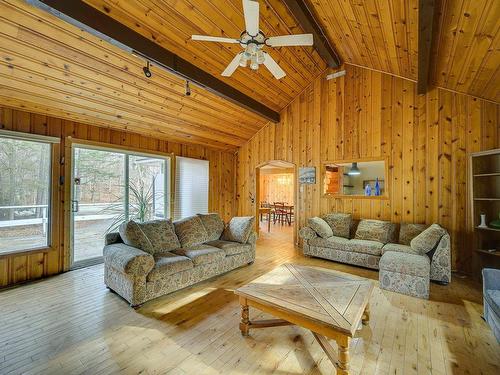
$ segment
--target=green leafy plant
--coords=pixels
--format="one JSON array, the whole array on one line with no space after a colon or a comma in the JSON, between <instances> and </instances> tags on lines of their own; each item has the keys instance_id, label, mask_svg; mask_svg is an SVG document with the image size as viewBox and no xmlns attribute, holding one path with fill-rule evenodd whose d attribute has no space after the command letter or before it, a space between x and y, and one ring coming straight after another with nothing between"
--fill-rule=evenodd
<instances>
[{"instance_id":1,"label":"green leafy plant","mask_svg":"<svg viewBox=\"0 0 500 375\"><path fill-rule=\"evenodd\" d=\"M106 229L106 233L115 232L121 224L129 220L133 220L142 223L153 219L154 215L153 209L154 199L159 195L154 193L154 178L152 183L146 186L143 181L136 183L131 182L129 185L129 203L128 216L123 207L123 198L118 199L116 203L102 210L102 212L108 214L111 212L116 214L113 218L113 220L109 227Z\"/></svg>"}]
</instances>

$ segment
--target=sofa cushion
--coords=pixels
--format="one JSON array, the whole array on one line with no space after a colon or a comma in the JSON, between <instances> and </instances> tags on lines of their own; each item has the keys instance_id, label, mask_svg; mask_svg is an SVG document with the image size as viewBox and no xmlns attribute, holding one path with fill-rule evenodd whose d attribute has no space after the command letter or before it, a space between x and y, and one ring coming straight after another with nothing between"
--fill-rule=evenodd
<instances>
[{"instance_id":1,"label":"sofa cushion","mask_svg":"<svg viewBox=\"0 0 500 375\"><path fill-rule=\"evenodd\" d=\"M119 232L120 236L125 244L132 247L142 250L150 254L154 254L153 246L143 231L135 221L130 220L130 221L122 223L119 228Z\"/></svg>"},{"instance_id":2,"label":"sofa cushion","mask_svg":"<svg viewBox=\"0 0 500 375\"><path fill-rule=\"evenodd\" d=\"M138 223L138 225L146 236L151 244L153 249L153 255L166 252L177 248L181 245L175 232L174 227L171 220L156 220L143 223Z\"/></svg>"},{"instance_id":3,"label":"sofa cushion","mask_svg":"<svg viewBox=\"0 0 500 375\"><path fill-rule=\"evenodd\" d=\"M388 243L383 246L382 251L382 255L386 252L391 251L404 253L411 254L415 254L419 255L419 253L414 250L409 246L405 245L392 243Z\"/></svg>"},{"instance_id":4,"label":"sofa cushion","mask_svg":"<svg viewBox=\"0 0 500 375\"><path fill-rule=\"evenodd\" d=\"M151 272L147 276L146 281L152 281L180 272L190 269L194 267L193 262L187 257L168 252L155 256L155 265Z\"/></svg>"},{"instance_id":5,"label":"sofa cushion","mask_svg":"<svg viewBox=\"0 0 500 375\"><path fill-rule=\"evenodd\" d=\"M385 252L379 261L379 269L382 270L427 278L429 278L430 272L430 259L426 256L396 252Z\"/></svg>"},{"instance_id":6,"label":"sofa cushion","mask_svg":"<svg viewBox=\"0 0 500 375\"><path fill-rule=\"evenodd\" d=\"M337 213L332 213L324 216L323 219L331 228L334 236L340 237L349 238L350 232L350 228L352 220L351 214Z\"/></svg>"},{"instance_id":7,"label":"sofa cushion","mask_svg":"<svg viewBox=\"0 0 500 375\"><path fill-rule=\"evenodd\" d=\"M177 249L173 251L173 253L187 257L192 260L195 266L222 261L225 257L225 252L221 249L211 246L204 244L199 245L194 245Z\"/></svg>"},{"instance_id":8,"label":"sofa cushion","mask_svg":"<svg viewBox=\"0 0 500 375\"><path fill-rule=\"evenodd\" d=\"M410 241L414 238L427 228L427 225L423 224L405 223L401 223L400 227L399 236L399 244L410 246Z\"/></svg>"},{"instance_id":9,"label":"sofa cushion","mask_svg":"<svg viewBox=\"0 0 500 375\"><path fill-rule=\"evenodd\" d=\"M423 231L421 233L411 240L410 245L415 251L422 255L427 253L435 249L439 242L442 236L446 234L446 230L437 224L433 224Z\"/></svg>"},{"instance_id":10,"label":"sofa cushion","mask_svg":"<svg viewBox=\"0 0 500 375\"><path fill-rule=\"evenodd\" d=\"M223 250L227 256L240 254L251 250L252 246L249 244L244 244L237 242L228 241L220 240L217 240L208 242L206 244Z\"/></svg>"},{"instance_id":11,"label":"sofa cushion","mask_svg":"<svg viewBox=\"0 0 500 375\"><path fill-rule=\"evenodd\" d=\"M370 219L364 219L359 222L355 235L355 239L364 240L375 241L383 243L383 244L388 243L393 239L396 226L395 224L387 221L376 220Z\"/></svg>"},{"instance_id":12,"label":"sofa cushion","mask_svg":"<svg viewBox=\"0 0 500 375\"><path fill-rule=\"evenodd\" d=\"M227 225L224 231L221 240L243 243L247 242L254 227L255 217L251 216L247 217L233 217Z\"/></svg>"},{"instance_id":13,"label":"sofa cushion","mask_svg":"<svg viewBox=\"0 0 500 375\"><path fill-rule=\"evenodd\" d=\"M309 245L312 246L327 248L330 248L338 250L348 250L347 247L349 240L342 237L332 236L328 238L317 237L313 237L315 238L309 240Z\"/></svg>"},{"instance_id":14,"label":"sofa cushion","mask_svg":"<svg viewBox=\"0 0 500 375\"><path fill-rule=\"evenodd\" d=\"M384 245L383 243L376 241L367 240L359 239L353 239L348 241L346 245L348 250L354 252L372 255L379 256L381 255L382 248Z\"/></svg>"},{"instance_id":15,"label":"sofa cushion","mask_svg":"<svg viewBox=\"0 0 500 375\"><path fill-rule=\"evenodd\" d=\"M488 304L498 317L500 317L500 290L486 290L484 297L485 297L486 301Z\"/></svg>"},{"instance_id":16,"label":"sofa cushion","mask_svg":"<svg viewBox=\"0 0 500 375\"><path fill-rule=\"evenodd\" d=\"M332 229L328 223L323 219L319 217L312 217L314 218L309 218L308 223L309 227L313 229L318 235L319 236L323 238L328 238L334 235Z\"/></svg>"},{"instance_id":17,"label":"sofa cushion","mask_svg":"<svg viewBox=\"0 0 500 375\"><path fill-rule=\"evenodd\" d=\"M119 229L120 236L125 244L132 246L152 254L152 255L169 251L179 247L180 245L179 241L176 235L171 220L154 220L149 222L140 223L133 221L129 221L122 224Z\"/></svg>"},{"instance_id":18,"label":"sofa cushion","mask_svg":"<svg viewBox=\"0 0 500 375\"><path fill-rule=\"evenodd\" d=\"M173 223L175 228L175 232L177 235L181 246L184 247L201 244L207 241L208 234L199 216L192 216L182 219L178 220Z\"/></svg>"},{"instance_id":19,"label":"sofa cushion","mask_svg":"<svg viewBox=\"0 0 500 375\"><path fill-rule=\"evenodd\" d=\"M208 234L207 241L219 240L224 230L224 222L218 213L210 213L208 214L197 214L200 218Z\"/></svg>"}]
</instances>

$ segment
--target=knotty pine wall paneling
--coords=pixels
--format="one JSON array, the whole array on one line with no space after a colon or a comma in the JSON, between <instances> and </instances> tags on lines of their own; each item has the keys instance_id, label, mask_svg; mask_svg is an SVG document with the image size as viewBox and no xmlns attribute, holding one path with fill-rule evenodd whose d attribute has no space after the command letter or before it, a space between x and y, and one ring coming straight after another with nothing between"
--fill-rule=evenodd
<instances>
[{"instance_id":1,"label":"knotty pine wall paneling","mask_svg":"<svg viewBox=\"0 0 500 375\"><path fill-rule=\"evenodd\" d=\"M435 88L422 96L417 95L415 82L346 64L347 75L328 82L320 76L281 113L282 119L278 124L269 123L238 151L237 164L237 199L238 213L250 215L256 211L251 199L255 191L255 166L271 160L283 160L299 166L316 166L318 183L312 185L297 185L296 219L298 228L304 225L309 217L333 211L350 212L357 218L376 218L398 222L439 223L448 229L452 237L452 268L470 273L472 251L466 244L470 239L468 216L467 158L469 153L500 147L499 112L498 104L472 97ZM322 195L321 170L322 164L327 161L356 159L366 157L387 157L390 164L386 185L389 190L389 199L331 198Z\"/></svg>"},{"instance_id":2,"label":"knotty pine wall paneling","mask_svg":"<svg viewBox=\"0 0 500 375\"><path fill-rule=\"evenodd\" d=\"M66 139L70 136L75 142L79 140L97 142L114 147L119 146L145 152L162 153L209 160L210 164L209 203L209 210L213 212L219 212L226 221L234 216L235 208L235 155L231 152L226 152L197 145L190 145L160 140L142 135L108 128L98 127L52 117L21 111L0 106L0 128L8 130L59 137L62 142L54 148L58 161L64 156ZM58 186L57 216L54 221L52 250L44 251L33 251L9 255L0 255L0 287L18 283L59 273L67 269L68 261L64 242L65 234L63 228L68 228L64 206L64 191L66 186ZM57 169L57 176L64 176L66 167L56 164L52 167Z\"/></svg>"}]
</instances>

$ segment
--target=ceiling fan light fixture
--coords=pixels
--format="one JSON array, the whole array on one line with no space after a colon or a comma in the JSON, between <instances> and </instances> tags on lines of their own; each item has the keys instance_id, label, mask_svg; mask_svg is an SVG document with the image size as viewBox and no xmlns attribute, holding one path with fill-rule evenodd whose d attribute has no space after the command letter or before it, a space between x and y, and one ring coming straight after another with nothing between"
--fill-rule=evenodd
<instances>
[{"instance_id":1,"label":"ceiling fan light fixture","mask_svg":"<svg viewBox=\"0 0 500 375\"><path fill-rule=\"evenodd\" d=\"M240 59L239 65L242 67L246 67L248 62L248 58L246 57L244 53L243 53Z\"/></svg>"},{"instance_id":2,"label":"ceiling fan light fixture","mask_svg":"<svg viewBox=\"0 0 500 375\"><path fill-rule=\"evenodd\" d=\"M257 51L257 45L255 43L251 43L247 45L246 50L247 54L250 54L248 55L253 56Z\"/></svg>"},{"instance_id":3,"label":"ceiling fan light fixture","mask_svg":"<svg viewBox=\"0 0 500 375\"><path fill-rule=\"evenodd\" d=\"M262 51L258 51L257 54L257 63L260 64L264 63L265 57L264 52Z\"/></svg>"},{"instance_id":4,"label":"ceiling fan light fixture","mask_svg":"<svg viewBox=\"0 0 500 375\"><path fill-rule=\"evenodd\" d=\"M191 40L235 44L239 44L243 51L234 57L221 74L223 77L229 77L235 72L238 67L245 67L249 66L254 71L258 70L260 64L264 65L276 79L282 79L287 75L279 65L267 52L263 51L264 47L313 46L313 34L298 34L267 37L259 28L259 0L241 0L243 7L243 13L245 24L245 28L241 33L238 39L216 36L192 35Z\"/></svg>"}]
</instances>

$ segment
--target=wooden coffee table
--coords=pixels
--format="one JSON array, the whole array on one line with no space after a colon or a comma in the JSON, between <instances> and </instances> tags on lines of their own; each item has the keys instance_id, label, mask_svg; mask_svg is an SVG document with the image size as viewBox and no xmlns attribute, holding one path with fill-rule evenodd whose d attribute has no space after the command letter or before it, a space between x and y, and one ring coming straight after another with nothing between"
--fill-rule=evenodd
<instances>
[{"instance_id":1,"label":"wooden coffee table","mask_svg":"<svg viewBox=\"0 0 500 375\"><path fill-rule=\"evenodd\" d=\"M239 297L241 308L241 318L240 329L243 336L249 335L249 329L293 325L297 325L310 330L328 357L337 368L338 374L349 375L349 346L352 338L358 329L360 321L366 325L369 320L369 300L374 286L372 282L366 279L340 272L317 267L304 266L293 264L285 264L234 291ZM251 321L249 317L249 306L270 314L279 319ZM332 339L337 342L338 356L328 340Z\"/></svg>"}]
</instances>

